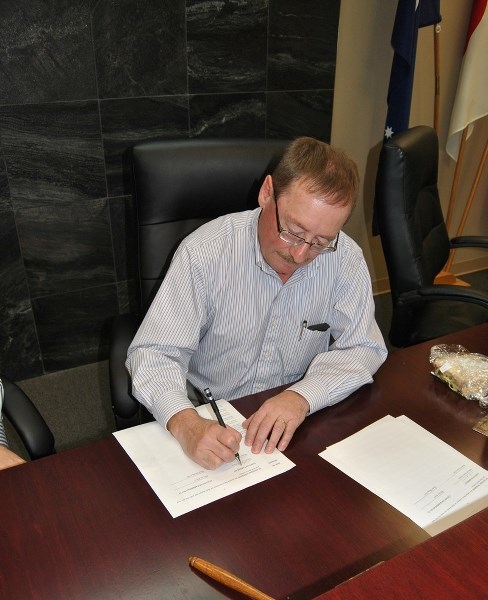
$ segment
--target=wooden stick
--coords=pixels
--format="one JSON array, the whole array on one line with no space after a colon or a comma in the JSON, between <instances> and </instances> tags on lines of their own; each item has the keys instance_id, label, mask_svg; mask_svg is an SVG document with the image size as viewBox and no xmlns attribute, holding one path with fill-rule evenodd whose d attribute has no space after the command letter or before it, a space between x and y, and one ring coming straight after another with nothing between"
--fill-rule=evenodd
<instances>
[{"instance_id":1,"label":"wooden stick","mask_svg":"<svg viewBox=\"0 0 488 600\"><path fill-rule=\"evenodd\" d=\"M245 595L254 600L272 600L274 599L244 581L233 574L203 559L196 557L189 557L189 564L196 569L218 582Z\"/></svg>"},{"instance_id":2,"label":"wooden stick","mask_svg":"<svg viewBox=\"0 0 488 600\"><path fill-rule=\"evenodd\" d=\"M488 142L486 142L484 150L478 166L471 190L457 231L456 236L461 236L475 196L484 166L485 166L488 155ZM452 250L446 265L446 269L448 272L454 258L455 250Z\"/></svg>"},{"instance_id":3,"label":"wooden stick","mask_svg":"<svg viewBox=\"0 0 488 600\"><path fill-rule=\"evenodd\" d=\"M434 37L434 60L435 82L434 111L434 128L437 133L439 132L439 115L440 93L440 24L438 23L433 25Z\"/></svg>"},{"instance_id":4,"label":"wooden stick","mask_svg":"<svg viewBox=\"0 0 488 600\"><path fill-rule=\"evenodd\" d=\"M466 142L467 130L466 126L462 134L458 156L453 180L447 214L446 219L446 227L449 232L453 209L457 192L457 188L459 183L461 171L461 167L463 162Z\"/></svg>"}]
</instances>

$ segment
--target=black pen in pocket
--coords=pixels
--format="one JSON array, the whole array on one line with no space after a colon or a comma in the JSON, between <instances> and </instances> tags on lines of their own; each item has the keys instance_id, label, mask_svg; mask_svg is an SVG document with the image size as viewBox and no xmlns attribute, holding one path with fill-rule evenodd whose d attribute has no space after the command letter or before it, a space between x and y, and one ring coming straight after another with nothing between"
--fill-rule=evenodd
<instances>
[{"instance_id":1,"label":"black pen in pocket","mask_svg":"<svg viewBox=\"0 0 488 600\"><path fill-rule=\"evenodd\" d=\"M307 321L305 320L304 320L301 325L300 331L299 340L301 340L303 335L304 330L307 329L310 331L318 331L323 332L327 331L330 327L330 325L329 324L325 322L312 325L309 326Z\"/></svg>"}]
</instances>

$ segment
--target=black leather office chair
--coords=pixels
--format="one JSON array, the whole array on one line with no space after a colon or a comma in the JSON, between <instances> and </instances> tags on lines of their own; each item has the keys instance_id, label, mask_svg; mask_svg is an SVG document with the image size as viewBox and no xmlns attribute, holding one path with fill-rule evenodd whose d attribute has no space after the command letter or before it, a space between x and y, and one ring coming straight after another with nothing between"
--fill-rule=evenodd
<instances>
[{"instance_id":1,"label":"black leather office chair","mask_svg":"<svg viewBox=\"0 0 488 600\"><path fill-rule=\"evenodd\" d=\"M383 145L380 155L376 181L375 212L389 276L393 307L392 321L389 337L394 346L402 347L425 341L488 321L488 292L466 287L451 285L435 285L434 280L446 264L451 249L474 247L488 248L488 236L466 236L449 239L440 203L437 185L438 167L438 140L435 130L427 126L417 126L395 135Z\"/></svg>"},{"instance_id":2,"label":"black leather office chair","mask_svg":"<svg viewBox=\"0 0 488 600\"><path fill-rule=\"evenodd\" d=\"M286 142L275 140L215 139L206 140L153 141L137 145L132 152L133 191L137 212L138 254L138 290L140 310L137 314L122 315L113 321L109 361L109 370L112 404L117 429L123 429L146 421L152 417L131 395L131 382L124 365L128 348L163 278L175 249L185 236L205 222L221 215L257 207L257 195L264 176L271 171L281 155Z\"/></svg>"},{"instance_id":3,"label":"black leather office chair","mask_svg":"<svg viewBox=\"0 0 488 600\"><path fill-rule=\"evenodd\" d=\"M55 453L55 443L53 435L50 429L44 419L35 406L25 393L15 384L4 377L1 377L4 390L3 412L19 436L30 458L33 460L45 457Z\"/></svg>"}]
</instances>

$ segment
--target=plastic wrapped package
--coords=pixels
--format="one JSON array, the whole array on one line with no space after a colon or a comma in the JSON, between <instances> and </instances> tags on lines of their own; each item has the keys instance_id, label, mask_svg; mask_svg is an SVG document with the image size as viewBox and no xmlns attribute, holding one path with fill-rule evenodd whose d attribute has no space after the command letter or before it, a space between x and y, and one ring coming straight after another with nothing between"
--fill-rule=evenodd
<instances>
[{"instance_id":1,"label":"plastic wrapped package","mask_svg":"<svg viewBox=\"0 0 488 600\"><path fill-rule=\"evenodd\" d=\"M433 370L433 374L446 383L453 390L469 400L477 400L481 407L488 407L488 357L484 355L470 352L461 345L451 345L442 344L431 347L430 360Z\"/></svg>"}]
</instances>

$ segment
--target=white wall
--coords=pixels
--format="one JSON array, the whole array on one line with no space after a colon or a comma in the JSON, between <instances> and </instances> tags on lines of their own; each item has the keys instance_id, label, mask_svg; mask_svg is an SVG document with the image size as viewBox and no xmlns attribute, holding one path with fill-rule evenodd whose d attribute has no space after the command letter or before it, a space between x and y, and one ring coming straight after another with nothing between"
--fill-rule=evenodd
<instances>
[{"instance_id":1,"label":"white wall","mask_svg":"<svg viewBox=\"0 0 488 600\"><path fill-rule=\"evenodd\" d=\"M388 289L387 273L379 237L371 237L371 221L377 160L383 137L387 106L386 99L393 53L390 42L397 3L393 0L342 0L341 7L331 142L348 152L357 161L362 180L361 193L357 208L346 230L362 247L369 266L375 292ZM456 163L445 153L445 145L471 9L471 0L441 0L440 71L439 139L440 143L439 174L439 188L445 216L447 211ZM419 30L414 88L410 119L410 126L422 124L433 125L434 103L434 58L433 27L426 27ZM488 116L476 125L467 145L450 235L455 235L471 187L488 133ZM486 165L464 231L466 235L488 235L488 165ZM488 251L456 251L451 272L458 274L488 267Z\"/></svg>"}]
</instances>

